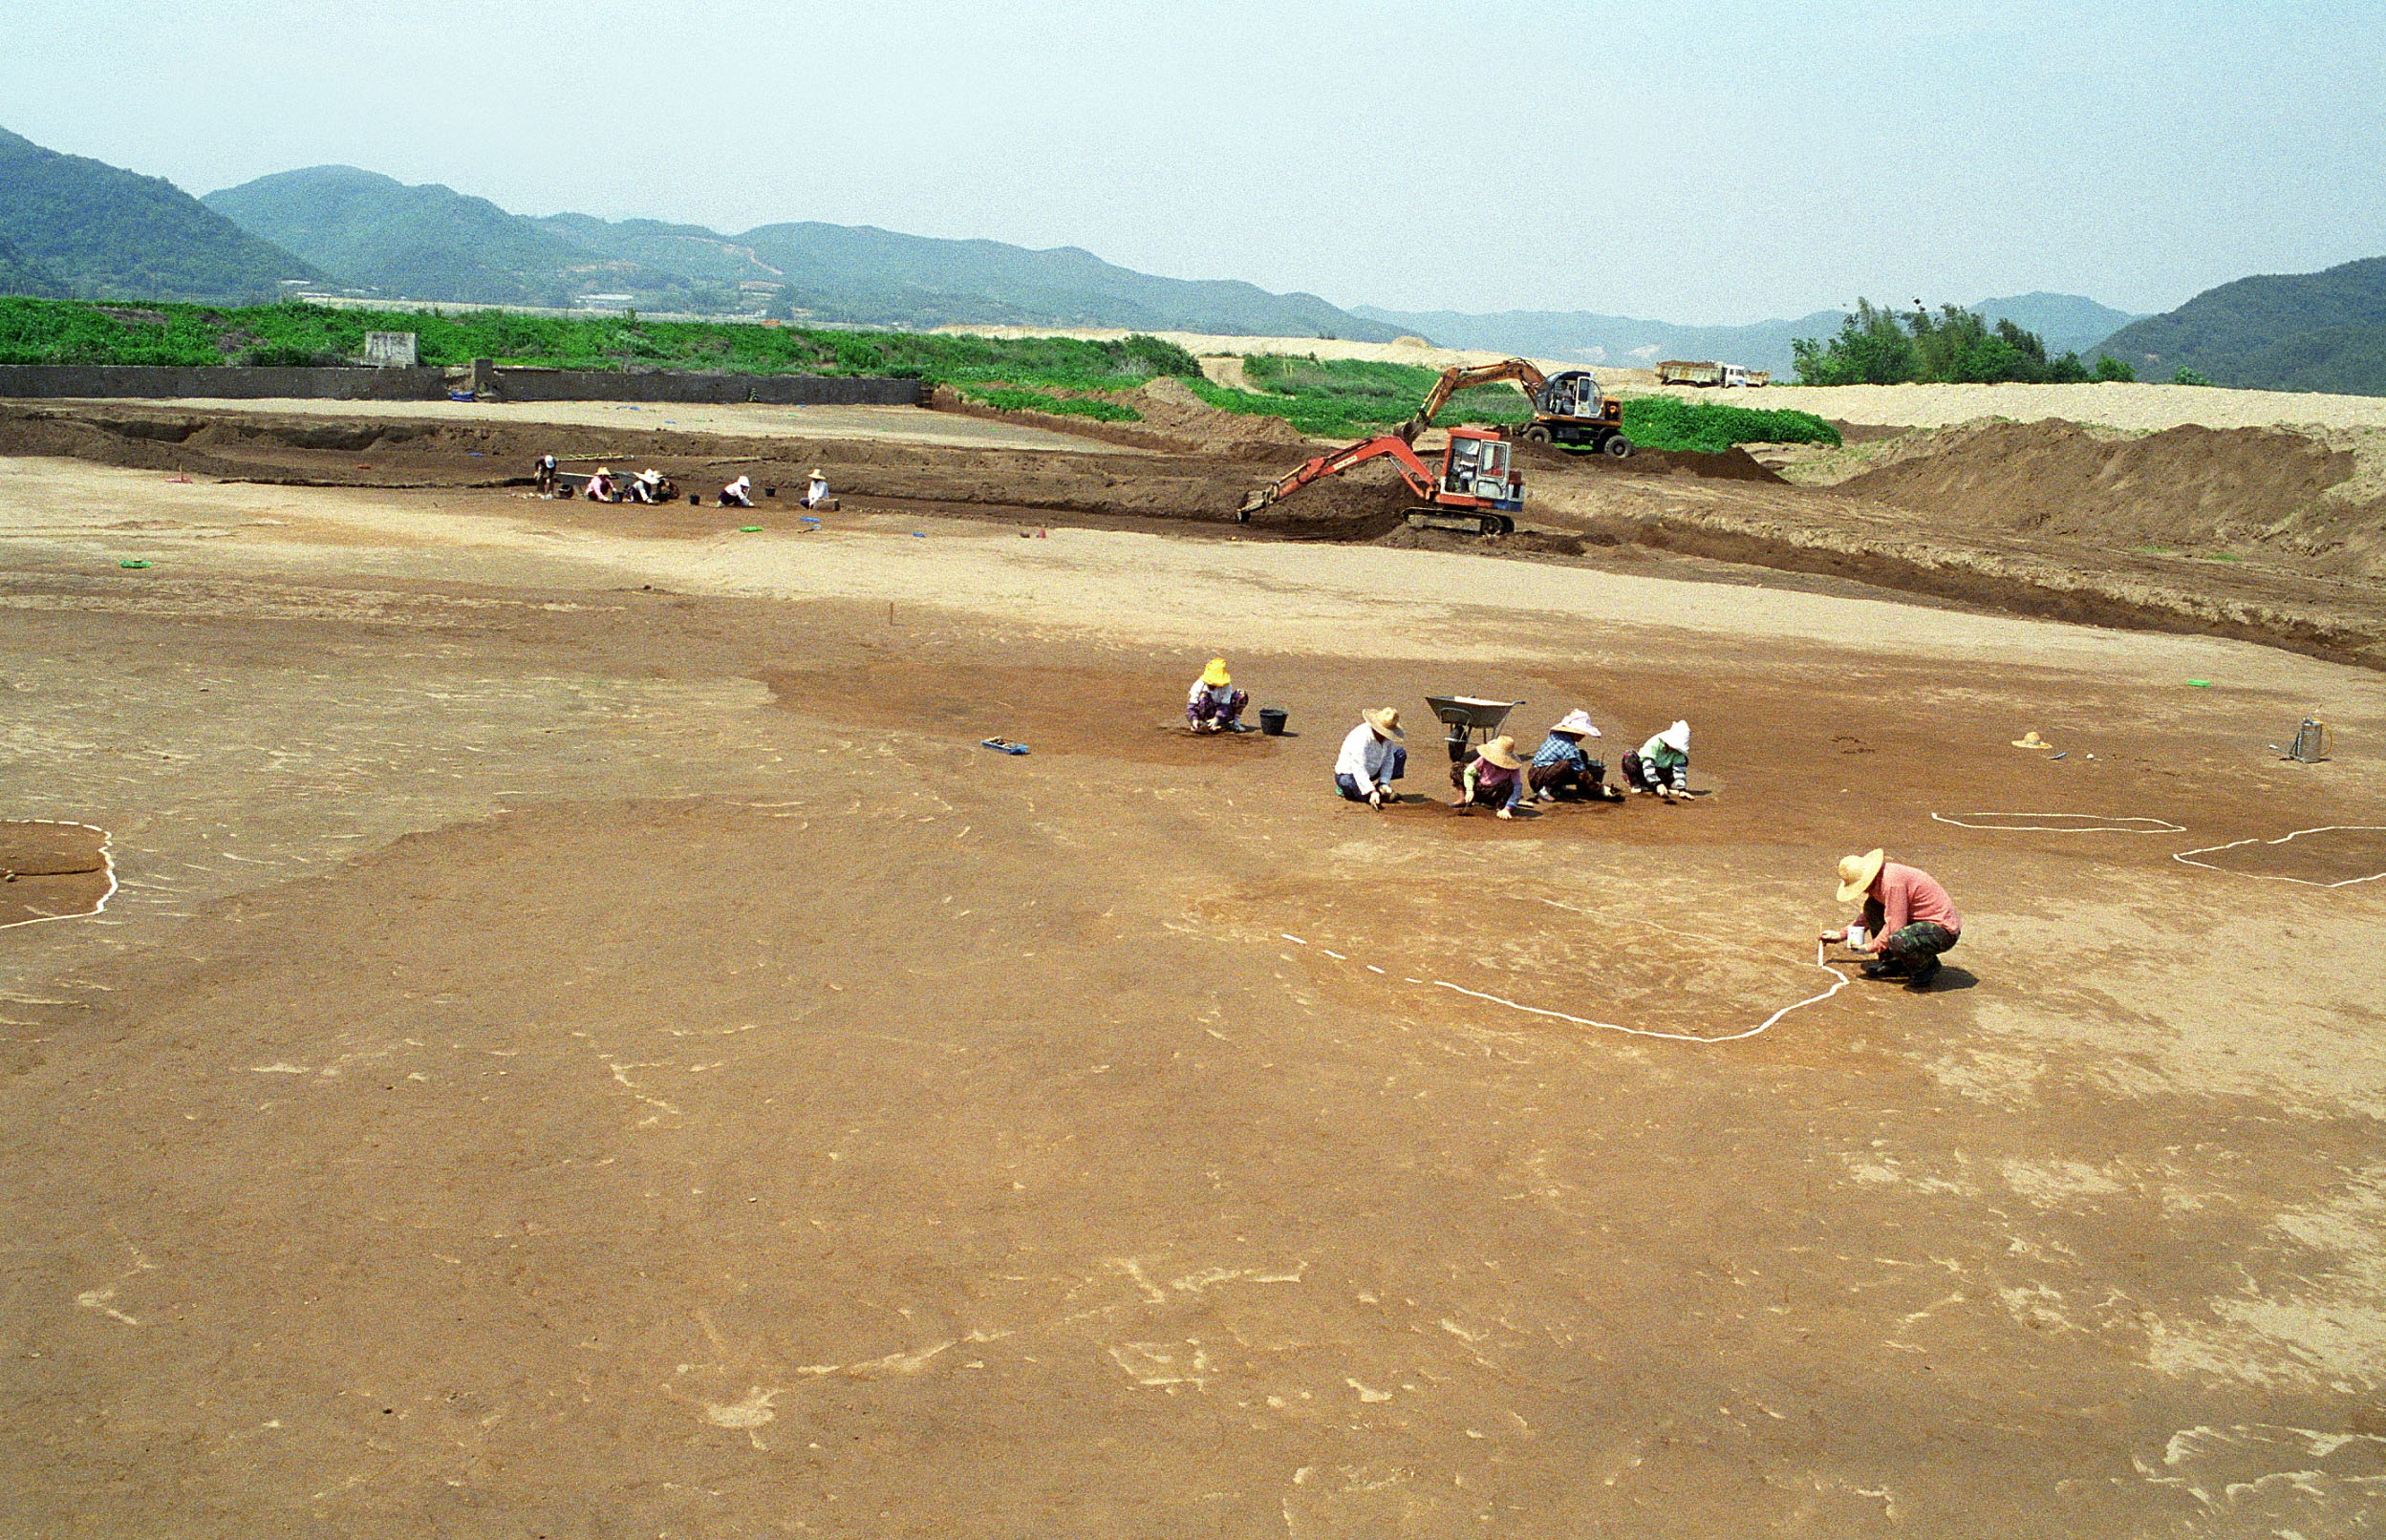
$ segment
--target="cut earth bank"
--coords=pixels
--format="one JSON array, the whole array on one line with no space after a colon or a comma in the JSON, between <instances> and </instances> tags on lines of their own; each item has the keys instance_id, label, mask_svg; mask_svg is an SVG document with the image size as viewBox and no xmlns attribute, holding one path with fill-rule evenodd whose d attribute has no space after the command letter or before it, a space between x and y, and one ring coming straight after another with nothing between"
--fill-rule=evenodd
<instances>
[{"instance_id":1,"label":"cut earth bank","mask_svg":"<svg viewBox=\"0 0 2386 1540\"><path fill-rule=\"evenodd\" d=\"M2386 1339L2379 883L2329 890L2182 866L2171 851L2328 824L2384 824L2376 674L2225 640L2101 631L1779 587L1658 557L1702 582L1373 545L1182 539L886 511L745 536L718 509L672 527L499 492L226 484L72 460L10 460L0 480L0 673L11 709L0 813L108 827L124 888L102 915L5 931L8 1281L0 1451L19 1524L43 1532L852 1533L2357 1533L2386 1464ZM1561 809L1510 825L1424 802L1377 815L1328 794L1332 750L1356 706L1435 691L1523 697L1527 732L1581 703L1620 748L1680 714L1695 722L1694 803ZM1853 984L1729 1046L1666 1040L1512 1012L1439 985L1684 1037L1732 1033L1835 982L1812 964L1836 856L1878 842L1946 880L1968 922L1936 993ZM1202 741L1172 732L1186 683L1213 650L1300 736ZM1988 832L1930 818L1988 810L2167 818L2186 836ZM2337 760L2281 766L2261 746L2307 713L2338 724ZM1431 728L1411 734L1416 790L1439 789ZM2010 748L2030 726L2066 758Z\"/></svg>"}]
</instances>

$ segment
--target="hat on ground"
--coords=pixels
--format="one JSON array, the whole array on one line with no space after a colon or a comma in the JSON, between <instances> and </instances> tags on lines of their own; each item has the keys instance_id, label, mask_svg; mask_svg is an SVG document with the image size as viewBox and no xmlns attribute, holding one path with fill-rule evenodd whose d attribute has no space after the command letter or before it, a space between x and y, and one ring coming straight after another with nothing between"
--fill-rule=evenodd
<instances>
[{"instance_id":1,"label":"hat on ground","mask_svg":"<svg viewBox=\"0 0 2386 1540\"><path fill-rule=\"evenodd\" d=\"M1884 851L1879 847L1864 854L1847 856L1838 863L1838 899L1841 902L1852 902L1867 890L1884 864Z\"/></svg>"},{"instance_id":2,"label":"hat on ground","mask_svg":"<svg viewBox=\"0 0 2386 1540\"><path fill-rule=\"evenodd\" d=\"M1498 767L1513 770L1524 768L1524 761L1515 751L1515 738L1511 736L1503 735L1492 739L1481 747L1480 753L1483 759Z\"/></svg>"},{"instance_id":3,"label":"hat on ground","mask_svg":"<svg viewBox=\"0 0 2386 1540\"><path fill-rule=\"evenodd\" d=\"M1405 738L1405 734L1399 723L1399 713L1396 707L1386 707L1364 709L1361 716L1379 737L1389 738Z\"/></svg>"},{"instance_id":4,"label":"hat on ground","mask_svg":"<svg viewBox=\"0 0 2386 1540\"><path fill-rule=\"evenodd\" d=\"M1205 686L1219 687L1231 684L1232 679L1225 661L1222 657L1213 657L1208 663L1201 676L1201 681Z\"/></svg>"},{"instance_id":5,"label":"hat on ground","mask_svg":"<svg viewBox=\"0 0 2386 1540\"><path fill-rule=\"evenodd\" d=\"M1677 720L1659 736L1660 741L1685 755L1688 752L1690 728L1687 720Z\"/></svg>"},{"instance_id":6,"label":"hat on ground","mask_svg":"<svg viewBox=\"0 0 2386 1540\"><path fill-rule=\"evenodd\" d=\"M1579 738L1598 738L1601 735L1583 710L1577 708L1550 728L1551 733L1570 735Z\"/></svg>"},{"instance_id":7,"label":"hat on ground","mask_svg":"<svg viewBox=\"0 0 2386 1540\"><path fill-rule=\"evenodd\" d=\"M2042 749L2050 746L2040 737L2036 731L2031 730L2020 739L2010 740L2012 746L2029 749Z\"/></svg>"}]
</instances>

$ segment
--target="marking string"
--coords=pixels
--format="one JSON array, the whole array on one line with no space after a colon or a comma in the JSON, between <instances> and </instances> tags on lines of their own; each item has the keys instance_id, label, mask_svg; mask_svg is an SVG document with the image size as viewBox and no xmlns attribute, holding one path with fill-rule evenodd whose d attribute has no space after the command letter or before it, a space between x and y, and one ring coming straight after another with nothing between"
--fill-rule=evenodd
<instances>
[{"instance_id":1,"label":"marking string","mask_svg":"<svg viewBox=\"0 0 2386 1540\"><path fill-rule=\"evenodd\" d=\"M99 853L107 887L91 909L69 914L40 915L22 920L0 923L0 929L68 919L89 917L102 912L108 902L119 889L112 856L112 834L104 828L74 821L33 819L7 821L12 823L80 828L102 836Z\"/></svg>"},{"instance_id":2,"label":"marking string","mask_svg":"<svg viewBox=\"0 0 2386 1540\"><path fill-rule=\"evenodd\" d=\"M2288 875L2240 871L2191 859L2195 856L2237 848L2247 845L2262 844L2273 846L2282 845L2304 835L2337 831L2355 832L2386 832L2386 825L2326 825L2296 830L2275 840L2262 841L2258 837L2173 854L2173 859L2183 864L2257 880L2284 881L2325 888L2334 888L2386 878L2386 870L2334 882L2323 882Z\"/></svg>"}]
</instances>

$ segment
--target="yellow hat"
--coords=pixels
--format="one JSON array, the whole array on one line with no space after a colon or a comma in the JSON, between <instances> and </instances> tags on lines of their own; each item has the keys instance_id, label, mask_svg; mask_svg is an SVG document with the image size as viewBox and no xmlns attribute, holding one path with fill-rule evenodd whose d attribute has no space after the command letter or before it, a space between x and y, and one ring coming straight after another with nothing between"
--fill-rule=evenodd
<instances>
[{"instance_id":1,"label":"yellow hat","mask_svg":"<svg viewBox=\"0 0 2386 1540\"><path fill-rule=\"evenodd\" d=\"M1222 657L1214 657L1210 660L1201 676L1201 682L1207 686L1217 687L1229 685L1233 681L1225 661Z\"/></svg>"},{"instance_id":2,"label":"yellow hat","mask_svg":"<svg viewBox=\"0 0 2386 1540\"><path fill-rule=\"evenodd\" d=\"M1362 717L1374 731L1378 737L1389 738L1405 738L1405 733L1400 725L1398 708L1386 706L1363 710Z\"/></svg>"},{"instance_id":3,"label":"yellow hat","mask_svg":"<svg viewBox=\"0 0 2386 1540\"><path fill-rule=\"evenodd\" d=\"M2033 749L2042 749L2049 746L2034 730L2030 730L2022 739L2011 740L2011 745L2019 748Z\"/></svg>"},{"instance_id":4,"label":"yellow hat","mask_svg":"<svg viewBox=\"0 0 2386 1540\"><path fill-rule=\"evenodd\" d=\"M1864 854L1847 856L1838 863L1838 899L1841 902L1851 902L1865 893L1884 864L1884 851L1879 847Z\"/></svg>"},{"instance_id":5,"label":"yellow hat","mask_svg":"<svg viewBox=\"0 0 2386 1540\"><path fill-rule=\"evenodd\" d=\"M1524 761L1515 751L1515 738L1503 734L1484 744L1480 752L1482 759L1502 768L1514 770L1524 768Z\"/></svg>"}]
</instances>

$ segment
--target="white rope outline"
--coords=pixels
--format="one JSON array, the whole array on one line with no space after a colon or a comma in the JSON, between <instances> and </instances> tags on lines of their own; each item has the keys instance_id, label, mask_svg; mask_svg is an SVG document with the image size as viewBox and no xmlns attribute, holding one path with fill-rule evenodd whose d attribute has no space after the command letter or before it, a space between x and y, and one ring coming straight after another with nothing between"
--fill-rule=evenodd
<instances>
[{"instance_id":1,"label":"white rope outline","mask_svg":"<svg viewBox=\"0 0 2386 1540\"><path fill-rule=\"evenodd\" d=\"M2386 870L2332 883L2323 883L2292 876L2238 871L2189 859L2197 855L2218 852L2258 843L2276 846L2307 834L2336 831L2362 832L2386 832L2386 825L2325 825L2293 831L2275 840L2265 841L2257 837L2210 847L2203 847L2174 854L2173 859L2186 865L2255 880L2284 881L2329 889L2385 879Z\"/></svg>"},{"instance_id":2,"label":"white rope outline","mask_svg":"<svg viewBox=\"0 0 2386 1540\"><path fill-rule=\"evenodd\" d=\"M1739 1033L1716 1037L1661 1032L1579 1016L1558 1011L1527 1005L1440 979L1406 978L1405 982L1437 987L1522 1013L1636 1037L1700 1044L1720 1044L1745 1040L1765 1033L1795 1010L1829 999L1852 982L1847 974L1824 962L1825 947L1818 942L1813 966L1833 975L1835 982L1829 989L1778 1009L1754 1027ZM1281 939L1305 947L1313 943L1286 932L1278 932ZM1317 949L1342 961L1349 959L1320 945ZM1384 971L1369 964L1361 964L1380 975ZM1557 908L1575 908L1543 899Z\"/></svg>"},{"instance_id":3,"label":"white rope outline","mask_svg":"<svg viewBox=\"0 0 2386 1540\"><path fill-rule=\"evenodd\" d=\"M2044 832L2138 834L2184 834L2188 829L2168 820L2139 815L2118 816L2072 813L2018 813L1976 812L1948 815L1931 812L1930 819L1948 825L1990 832ZM2045 824L1986 824L1964 822L1968 819L2012 819L2017 818L2096 820L2100 826L2080 827ZM2126 823L2146 823L2160 826L2140 828L2109 826Z\"/></svg>"},{"instance_id":4,"label":"white rope outline","mask_svg":"<svg viewBox=\"0 0 2386 1540\"><path fill-rule=\"evenodd\" d=\"M102 835L99 853L102 861L102 869L107 879L106 888L92 909L73 914L39 915L24 920L0 923L0 929L61 920L90 917L101 913L119 888L112 857L112 833L98 826L74 821L35 819L11 819L0 823L43 824L85 829Z\"/></svg>"}]
</instances>

